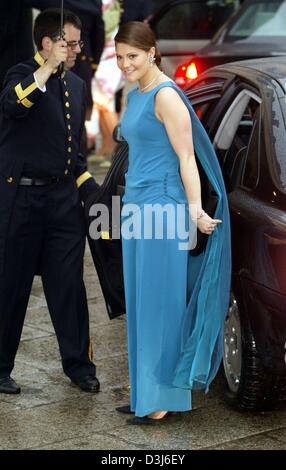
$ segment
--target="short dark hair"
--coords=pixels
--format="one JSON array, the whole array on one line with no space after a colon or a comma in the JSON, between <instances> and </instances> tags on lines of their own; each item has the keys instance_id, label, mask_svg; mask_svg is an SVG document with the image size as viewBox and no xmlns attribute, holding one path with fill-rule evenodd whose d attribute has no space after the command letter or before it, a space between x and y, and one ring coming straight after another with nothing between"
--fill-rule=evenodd
<instances>
[{"instance_id":1,"label":"short dark hair","mask_svg":"<svg viewBox=\"0 0 286 470\"><path fill-rule=\"evenodd\" d=\"M35 21L34 28L34 39L37 49L40 50L42 49L42 41L45 36L49 37L53 40L60 36L61 22L61 9L46 9L38 15ZM76 28L80 30L82 26L81 21L74 13L68 10L64 10L64 24L72 24Z\"/></svg>"}]
</instances>

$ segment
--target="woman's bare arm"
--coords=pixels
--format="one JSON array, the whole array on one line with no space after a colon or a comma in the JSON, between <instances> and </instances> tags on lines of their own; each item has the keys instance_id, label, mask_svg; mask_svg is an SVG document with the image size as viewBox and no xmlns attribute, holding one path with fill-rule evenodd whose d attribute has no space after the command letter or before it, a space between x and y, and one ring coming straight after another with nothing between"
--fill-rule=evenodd
<instances>
[{"instance_id":1,"label":"woman's bare arm","mask_svg":"<svg viewBox=\"0 0 286 470\"><path fill-rule=\"evenodd\" d=\"M196 219L200 214L202 210L200 177L199 176L194 150L191 119L190 114L185 104L177 92L170 87L165 87L158 91L155 101L155 113L159 120L164 124L171 144L179 159L180 172L181 176L192 215ZM198 227L201 232L210 234L217 224L221 222L219 219L213 219L206 215L198 219Z\"/></svg>"}]
</instances>

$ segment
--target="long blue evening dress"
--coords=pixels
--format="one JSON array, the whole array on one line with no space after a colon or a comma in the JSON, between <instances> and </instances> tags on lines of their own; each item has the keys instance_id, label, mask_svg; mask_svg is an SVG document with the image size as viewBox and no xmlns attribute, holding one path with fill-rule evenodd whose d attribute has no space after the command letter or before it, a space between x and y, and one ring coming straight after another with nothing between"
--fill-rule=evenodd
<instances>
[{"instance_id":1,"label":"long blue evening dress","mask_svg":"<svg viewBox=\"0 0 286 470\"><path fill-rule=\"evenodd\" d=\"M139 418L158 410L175 411L186 411L192 408L191 390L197 388L207 391L210 383L216 374L221 360L223 326L228 304L230 284L230 235L228 205L221 172L212 146L205 131L186 97L172 81L161 83L149 92L141 93L136 88L128 94L128 105L121 124L121 131L129 146L129 164L123 201L122 222L123 265L126 301L131 408ZM154 109L156 93L165 86L175 88L188 108L191 115L194 144L196 154L216 192L219 200L215 216L223 221L208 240L207 246L202 256L189 257L189 251L179 249L178 229L170 235L170 227L164 215L161 220L161 238L155 239L153 227L147 237L141 237L147 224L143 209L149 204L167 204L178 224L183 212L178 213L178 204L183 205L187 215L187 200L179 172L179 160L170 142L165 128L155 115ZM131 211L130 204L136 204Z\"/></svg>"}]
</instances>

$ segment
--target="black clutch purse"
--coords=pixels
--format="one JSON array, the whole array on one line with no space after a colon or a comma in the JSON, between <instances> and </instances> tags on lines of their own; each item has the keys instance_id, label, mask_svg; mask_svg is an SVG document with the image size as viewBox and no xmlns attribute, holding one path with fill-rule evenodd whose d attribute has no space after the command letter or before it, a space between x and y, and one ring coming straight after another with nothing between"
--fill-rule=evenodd
<instances>
[{"instance_id":1,"label":"black clutch purse","mask_svg":"<svg viewBox=\"0 0 286 470\"><path fill-rule=\"evenodd\" d=\"M197 164L200 176L201 185L202 201L202 206L204 210L210 217L214 216L218 201L218 197L208 179L198 159L197 160ZM201 233L197 228L197 241L196 246L192 249L190 249L190 256L197 256L205 250L209 235Z\"/></svg>"}]
</instances>

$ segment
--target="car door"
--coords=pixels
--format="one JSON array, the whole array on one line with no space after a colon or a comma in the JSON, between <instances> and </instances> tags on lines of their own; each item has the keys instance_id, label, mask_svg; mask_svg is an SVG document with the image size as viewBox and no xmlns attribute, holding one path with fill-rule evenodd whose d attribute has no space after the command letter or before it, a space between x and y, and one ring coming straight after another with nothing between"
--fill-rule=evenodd
<instances>
[{"instance_id":1,"label":"car door","mask_svg":"<svg viewBox=\"0 0 286 470\"><path fill-rule=\"evenodd\" d=\"M196 111L213 142L214 146L222 171L228 195L230 210L232 233L233 259L233 275L243 272L245 276L250 269L251 251L255 234L255 216L253 213L252 223L249 216L249 209L255 199L255 193L259 178L260 168L259 158L261 115L261 100L258 91L236 79L226 81L226 76L214 77L209 76L190 89L188 95ZM221 95L219 100L214 92L217 87L216 93Z\"/></svg>"},{"instance_id":2,"label":"car door","mask_svg":"<svg viewBox=\"0 0 286 470\"><path fill-rule=\"evenodd\" d=\"M124 140L115 148L113 163L99 191L90 197L85 205L85 213L86 229L89 246L100 284L106 305L108 316L112 319L117 317L125 313L125 303L122 258L122 250L120 236L120 205L121 197L124 191L125 179L128 163L128 144ZM96 223L103 214L107 215L108 212L108 219L103 219L102 223Z\"/></svg>"},{"instance_id":3,"label":"car door","mask_svg":"<svg viewBox=\"0 0 286 470\"><path fill-rule=\"evenodd\" d=\"M228 110L219 124L214 140L214 144L218 154L227 190L230 209L232 232L233 276L239 278L249 277L251 257L254 243L257 223L255 211L256 191L260 173L260 166L261 112L261 99L257 91L244 84L240 84L237 93L229 104Z\"/></svg>"}]
</instances>

